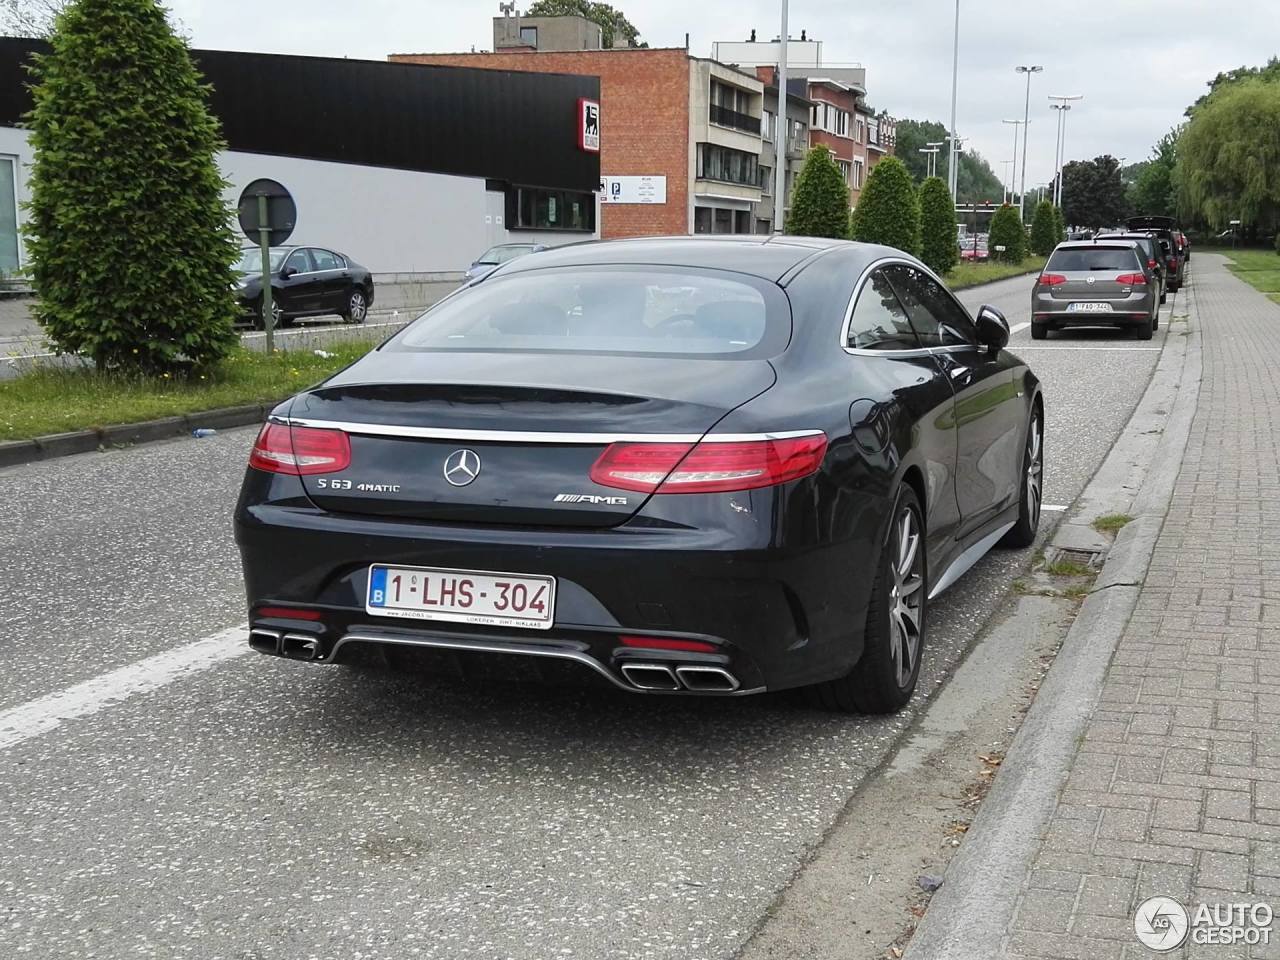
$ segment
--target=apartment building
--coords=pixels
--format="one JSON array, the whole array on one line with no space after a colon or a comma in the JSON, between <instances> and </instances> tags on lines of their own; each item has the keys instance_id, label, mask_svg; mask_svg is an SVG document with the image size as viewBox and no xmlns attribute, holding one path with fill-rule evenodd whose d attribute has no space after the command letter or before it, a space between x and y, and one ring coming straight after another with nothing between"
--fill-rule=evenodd
<instances>
[{"instance_id":1,"label":"apartment building","mask_svg":"<svg viewBox=\"0 0 1280 960\"><path fill-rule=\"evenodd\" d=\"M788 92L785 114L780 111L775 67L758 67L755 72L764 85L763 99L764 107L761 131L762 139L759 167L761 186L761 199L755 210L755 232L765 234L773 233L774 199L776 184L775 171L779 163L785 164L784 219L789 211L793 186L809 147L810 101L799 93Z\"/></svg>"},{"instance_id":2,"label":"apartment building","mask_svg":"<svg viewBox=\"0 0 1280 960\"><path fill-rule=\"evenodd\" d=\"M537 36L527 32L530 19L494 18L494 52L391 54L392 62L457 66L512 72L573 75L600 79L600 166L599 227L602 238L700 233L751 233L757 229L755 214L763 195L760 170L765 85L755 74L691 55L683 48L634 48L546 50L542 39L551 35L540 21Z\"/></svg>"}]
</instances>

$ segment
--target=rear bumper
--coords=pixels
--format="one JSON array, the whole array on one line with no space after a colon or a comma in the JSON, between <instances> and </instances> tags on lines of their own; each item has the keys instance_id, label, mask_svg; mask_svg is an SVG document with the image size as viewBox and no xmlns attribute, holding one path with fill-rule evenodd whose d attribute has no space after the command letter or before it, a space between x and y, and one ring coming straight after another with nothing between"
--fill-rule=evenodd
<instances>
[{"instance_id":1,"label":"rear bumper","mask_svg":"<svg viewBox=\"0 0 1280 960\"><path fill-rule=\"evenodd\" d=\"M1032 317L1033 323L1062 327L1071 326L1135 326L1144 324L1152 315L1149 311L1139 312L1128 312L1115 311L1108 313L1035 312Z\"/></svg>"},{"instance_id":2,"label":"rear bumper","mask_svg":"<svg viewBox=\"0 0 1280 960\"><path fill-rule=\"evenodd\" d=\"M780 547L728 532L631 525L590 531L467 527L327 513L300 505L241 505L236 517L236 538L242 557L254 649L315 662L338 662L361 647L392 646L465 654L508 655L525 663L561 660L629 691L732 695L808 684L846 673L860 655L880 522L886 507L870 497L856 524L860 534L847 542ZM371 563L552 575L558 581L554 627L546 631L394 618L369 614L364 606ZM711 644L715 652L684 652L622 646L621 636L691 639ZM670 689L647 689L636 681L638 663L671 670ZM262 606L305 610L306 618L261 615ZM757 516L751 530L769 529L768 517ZM716 669L730 676L731 684L715 676Z\"/></svg>"}]
</instances>

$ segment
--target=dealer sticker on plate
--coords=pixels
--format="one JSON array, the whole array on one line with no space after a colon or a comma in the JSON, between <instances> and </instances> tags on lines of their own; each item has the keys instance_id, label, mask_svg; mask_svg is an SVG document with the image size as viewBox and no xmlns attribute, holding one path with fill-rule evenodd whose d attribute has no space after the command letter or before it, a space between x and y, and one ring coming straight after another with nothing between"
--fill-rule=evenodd
<instances>
[{"instance_id":1,"label":"dealer sticker on plate","mask_svg":"<svg viewBox=\"0 0 1280 960\"><path fill-rule=\"evenodd\" d=\"M452 569L375 565L369 571L366 611L373 615L535 629L550 629L554 621L555 578L547 577Z\"/></svg>"}]
</instances>

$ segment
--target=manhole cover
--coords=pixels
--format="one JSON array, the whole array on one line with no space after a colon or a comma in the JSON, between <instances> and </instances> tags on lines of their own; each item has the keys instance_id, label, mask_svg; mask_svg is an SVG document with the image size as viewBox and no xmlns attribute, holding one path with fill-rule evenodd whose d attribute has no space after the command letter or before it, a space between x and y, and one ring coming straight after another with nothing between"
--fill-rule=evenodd
<instances>
[{"instance_id":1,"label":"manhole cover","mask_svg":"<svg viewBox=\"0 0 1280 960\"><path fill-rule=\"evenodd\" d=\"M1096 567L1100 558L1100 553L1092 551L1079 549L1058 549L1055 561L1061 563L1065 562L1087 567Z\"/></svg>"}]
</instances>

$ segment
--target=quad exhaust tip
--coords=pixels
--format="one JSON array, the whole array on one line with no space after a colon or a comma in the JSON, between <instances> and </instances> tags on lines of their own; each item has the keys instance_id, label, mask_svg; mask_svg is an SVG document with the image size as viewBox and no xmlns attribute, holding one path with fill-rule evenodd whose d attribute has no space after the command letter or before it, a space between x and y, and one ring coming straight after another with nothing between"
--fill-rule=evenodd
<instances>
[{"instance_id":1,"label":"quad exhaust tip","mask_svg":"<svg viewBox=\"0 0 1280 960\"><path fill-rule=\"evenodd\" d=\"M631 684L639 689L657 691L677 691L682 687L671 668L665 665L657 664L625 664L620 668L623 674Z\"/></svg>"},{"instance_id":2,"label":"quad exhaust tip","mask_svg":"<svg viewBox=\"0 0 1280 960\"><path fill-rule=\"evenodd\" d=\"M271 655L279 655L282 635L279 631L258 628L250 629L249 638L249 644L251 648L258 652Z\"/></svg>"},{"instance_id":3,"label":"quad exhaust tip","mask_svg":"<svg viewBox=\"0 0 1280 960\"><path fill-rule=\"evenodd\" d=\"M297 633L287 633L282 637L280 645L280 652L283 656L297 660L310 661L318 659L321 653L320 639L312 635Z\"/></svg>"},{"instance_id":4,"label":"quad exhaust tip","mask_svg":"<svg viewBox=\"0 0 1280 960\"><path fill-rule=\"evenodd\" d=\"M676 668L676 674L686 689L698 692L733 692L739 688L739 682L732 674L720 667L699 665L697 666L681 666Z\"/></svg>"}]
</instances>

